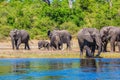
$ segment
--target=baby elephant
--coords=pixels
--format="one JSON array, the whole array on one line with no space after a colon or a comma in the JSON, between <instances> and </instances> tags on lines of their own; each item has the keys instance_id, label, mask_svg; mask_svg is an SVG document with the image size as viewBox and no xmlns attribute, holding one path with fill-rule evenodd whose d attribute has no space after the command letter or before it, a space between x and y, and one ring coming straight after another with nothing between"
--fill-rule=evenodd
<instances>
[{"instance_id":1,"label":"baby elephant","mask_svg":"<svg viewBox=\"0 0 120 80\"><path fill-rule=\"evenodd\" d=\"M38 49L40 49L44 47L44 49L50 50L49 49L50 45L48 41L42 40L38 42Z\"/></svg>"}]
</instances>

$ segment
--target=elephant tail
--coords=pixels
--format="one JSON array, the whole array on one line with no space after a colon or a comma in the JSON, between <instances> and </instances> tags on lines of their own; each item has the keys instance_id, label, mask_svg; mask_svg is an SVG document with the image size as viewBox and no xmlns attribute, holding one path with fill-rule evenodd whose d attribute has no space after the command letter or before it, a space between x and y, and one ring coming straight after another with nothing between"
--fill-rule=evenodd
<instances>
[{"instance_id":1,"label":"elephant tail","mask_svg":"<svg viewBox=\"0 0 120 80\"><path fill-rule=\"evenodd\" d=\"M72 36L70 34L70 40L72 40Z\"/></svg>"},{"instance_id":2,"label":"elephant tail","mask_svg":"<svg viewBox=\"0 0 120 80\"><path fill-rule=\"evenodd\" d=\"M29 40L31 44L34 44L34 42L30 40Z\"/></svg>"}]
</instances>

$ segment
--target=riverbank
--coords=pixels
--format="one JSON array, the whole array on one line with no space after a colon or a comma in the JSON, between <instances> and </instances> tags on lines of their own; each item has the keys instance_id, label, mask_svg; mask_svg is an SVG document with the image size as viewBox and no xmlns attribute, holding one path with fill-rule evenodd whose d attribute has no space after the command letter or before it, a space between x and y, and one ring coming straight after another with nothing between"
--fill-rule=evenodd
<instances>
[{"instance_id":1,"label":"riverbank","mask_svg":"<svg viewBox=\"0 0 120 80\"><path fill-rule=\"evenodd\" d=\"M60 51L36 51L38 52L34 51L25 51L23 50L15 51L11 50L13 51L7 51L9 52L5 51L1 53L0 51L0 58L85 58L85 54L82 56L80 56L79 52L69 51L62 51L64 52ZM101 53L100 57L103 58L120 58L120 53L112 53L108 52L106 53Z\"/></svg>"},{"instance_id":2,"label":"riverbank","mask_svg":"<svg viewBox=\"0 0 120 80\"><path fill-rule=\"evenodd\" d=\"M24 45L23 44L20 46L20 50L12 50L11 46L11 42L10 41L6 41L0 42L0 58L85 58L85 52L83 56L80 56L78 42L77 44L77 40L72 41L72 50L66 50L65 47L66 49L66 45L64 45L64 49L65 50L47 50L43 49L39 50L37 46L37 44L38 40L33 40L35 41L30 41L33 43L30 43L31 50L25 50L23 49ZM104 53L101 53L100 57L105 58L120 58L120 53L118 53L118 49L115 53L108 52ZM109 45L108 47L108 51L110 49ZM74 45L73 43L74 41ZM97 51L96 52L97 54Z\"/></svg>"}]
</instances>

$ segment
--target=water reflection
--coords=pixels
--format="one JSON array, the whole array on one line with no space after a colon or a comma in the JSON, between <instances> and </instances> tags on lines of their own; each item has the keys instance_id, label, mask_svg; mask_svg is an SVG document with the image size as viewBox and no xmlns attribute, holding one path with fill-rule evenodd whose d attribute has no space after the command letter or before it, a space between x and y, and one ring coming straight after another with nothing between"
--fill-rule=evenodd
<instances>
[{"instance_id":1,"label":"water reflection","mask_svg":"<svg viewBox=\"0 0 120 80\"><path fill-rule=\"evenodd\" d=\"M20 74L27 73L27 69L30 69L30 61L21 61L23 62L19 61L21 62L15 62L13 65L13 69L12 67L13 71L12 72L16 74Z\"/></svg>"},{"instance_id":2,"label":"water reflection","mask_svg":"<svg viewBox=\"0 0 120 80\"><path fill-rule=\"evenodd\" d=\"M49 61L48 64L50 70L61 70L65 68L72 68L72 62L67 63L67 62L62 61L58 61L52 62L54 61Z\"/></svg>"},{"instance_id":3,"label":"water reflection","mask_svg":"<svg viewBox=\"0 0 120 80\"><path fill-rule=\"evenodd\" d=\"M120 78L120 59L0 59L0 80L89 80L107 80L105 79L114 80L119 80Z\"/></svg>"},{"instance_id":4,"label":"water reflection","mask_svg":"<svg viewBox=\"0 0 120 80\"><path fill-rule=\"evenodd\" d=\"M83 71L88 72L92 72L90 71L96 72L97 70L97 63L95 59L91 58L92 59L81 59L80 61L80 65L83 69ZM88 68L89 68L89 69L88 70Z\"/></svg>"},{"instance_id":5,"label":"water reflection","mask_svg":"<svg viewBox=\"0 0 120 80\"><path fill-rule=\"evenodd\" d=\"M91 67L96 68L96 60L94 59L81 59L80 61L81 67Z\"/></svg>"}]
</instances>

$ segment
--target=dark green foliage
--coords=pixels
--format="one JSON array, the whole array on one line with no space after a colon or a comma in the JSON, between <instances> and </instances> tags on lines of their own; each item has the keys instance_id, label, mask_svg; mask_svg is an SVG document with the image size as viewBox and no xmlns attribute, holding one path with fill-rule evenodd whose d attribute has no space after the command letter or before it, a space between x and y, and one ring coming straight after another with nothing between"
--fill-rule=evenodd
<instances>
[{"instance_id":1,"label":"dark green foliage","mask_svg":"<svg viewBox=\"0 0 120 80\"><path fill-rule=\"evenodd\" d=\"M49 5L45 2L42 0L0 0L0 38L7 37L9 36L9 31L16 28L19 29L24 29L28 31L30 33L31 37L32 38L36 39L47 38L47 32L48 30L61 29L65 29L69 31L72 35L76 35L76 34L81 28L86 27L95 27L99 29L105 26L120 26L120 0L75 0L75 2L73 2L73 7L71 8L70 9L68 4L69 4L68 0L53 0L53 2Z\"/></svg>"}]
</instances>

